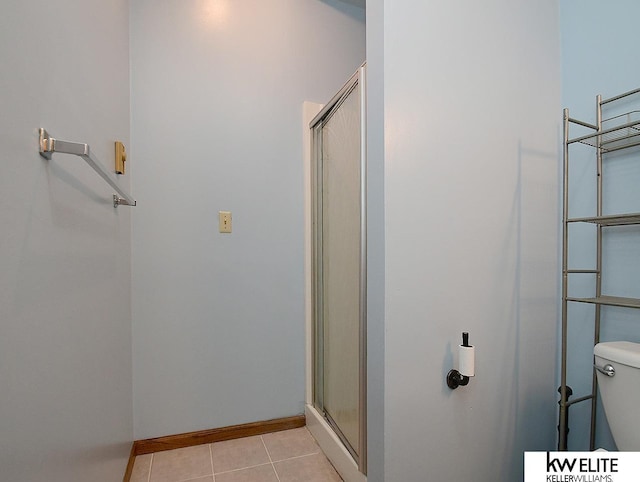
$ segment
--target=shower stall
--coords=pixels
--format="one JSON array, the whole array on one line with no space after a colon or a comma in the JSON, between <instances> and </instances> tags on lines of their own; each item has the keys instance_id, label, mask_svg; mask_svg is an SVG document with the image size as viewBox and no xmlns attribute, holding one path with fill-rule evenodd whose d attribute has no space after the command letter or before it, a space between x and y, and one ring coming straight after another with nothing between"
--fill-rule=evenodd
<instances>
[{"instance_id":1,"label":"shower stall","mask_svg":"<svg viewBox=\"0 0 640 482\"><path fill-rule=\"evenodd\" d=\"M333 98L320 111L309 124L310 154L309 180L310 184L310 302L311 366L309 372L312 380L307 402L307 415L309 428L323 446L323 436L316 433L320 426L332 447L322 447L346 480L363 480L366 469L366 265L365 117L364 84L365 66L362 66ZM340 453L341 462L335 460L332 452Z\"/></svg>"}]
</instances>

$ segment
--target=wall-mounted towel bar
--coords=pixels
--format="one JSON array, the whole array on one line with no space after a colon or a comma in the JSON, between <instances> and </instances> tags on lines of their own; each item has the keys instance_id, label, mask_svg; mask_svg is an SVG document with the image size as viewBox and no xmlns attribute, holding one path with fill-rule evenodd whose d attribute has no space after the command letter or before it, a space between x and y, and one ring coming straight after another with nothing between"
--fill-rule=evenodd
<instances>
[{"instance_id":1,"label":"wall-mounted towel bar","mask_svg":"<svg viewBox=\"0 0 640 482\"><path fill-rule=\"evenodd\" d=\"M115 208L119 205L136 206L136 201L118 185L115 174L106 169L92 154L88 144L72 142L56 139L50 136L45 129L40 128L39 133L40 155L49 160L51 159L53 153L63 153L76 155L82 158L119 194L114 194L113 199Z\"/></svg>"}]
</instances>

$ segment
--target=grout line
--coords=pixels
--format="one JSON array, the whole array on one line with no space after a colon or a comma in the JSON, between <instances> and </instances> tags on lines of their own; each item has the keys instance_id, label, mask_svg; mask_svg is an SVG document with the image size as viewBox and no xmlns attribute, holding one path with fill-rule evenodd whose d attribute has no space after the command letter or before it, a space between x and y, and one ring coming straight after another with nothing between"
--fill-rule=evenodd
<instances>
[{"instance_id":1,"label":"grout line","mask_svg":"<svg viewBox=\"0 0 640 482\"><path fill-rule=\"evenodd\" d=\"M272 459L268 450L268 448L267 448L262 435L260 435L260 438L263 445L270 461L270 463L274 463L272 461Z\"/></svg>"},{"instance_id":2,"label":"grout line","mask_svg":"<svg viewBox=\"0 0 640 482\"><path fill-rule=\"evenodd\" d=\"M278 482L281 482L278 474L275 468L273 461L264 441L263 437L261 434L260 438L262 442L269 459L271 464L272 469L275 475Z\"/></svg>"},{"instance_id":3,"label":"grout line","mask_svg":"<svg viewBox=\"0 0 640 482\"><path fill-rule=\"evenodd\" d=\"M152 452L149 466L148 479L147 477L147 482L150 482L152 468L153 464L154 455Z\"/></svg>"},{"instance_id":4,"label":"grout line","mask_svg":"<svg viewBox=\"0 0 640 482\"><path fill-rule=\"evenodd\" d=\"M248 469L250 469L266 465L270 465L272 463L268 462L267 463L263 463L245 467L230 470L222 472L219 472L218 475L225 474L242 471Z\"/></svg>"},{"instance_id":5,"label":"grout line","mask_svg":"<svg viewBox=\"0 0 640 482\"><path fill-rule=\"evenodd\" d=\"M316 455L322 453L321 451L317 451L317 452L310 453L302 455L286 458L273 461L272 463L276 463L284 461L293 460L305 457L310 457L308 456Z\"/></svg>"},{"instance_id":6,"label":"grout line","mask_svg":"<svg viewBox=\"0 0 640 482\"><path fill-rule=\"evenodd\" d=\"M210 457L211 467L212 472L213 482L215 482L215 473L213 465L212 448L212 444L208 444L209 446Z\"/></svg>"}]
</instances>

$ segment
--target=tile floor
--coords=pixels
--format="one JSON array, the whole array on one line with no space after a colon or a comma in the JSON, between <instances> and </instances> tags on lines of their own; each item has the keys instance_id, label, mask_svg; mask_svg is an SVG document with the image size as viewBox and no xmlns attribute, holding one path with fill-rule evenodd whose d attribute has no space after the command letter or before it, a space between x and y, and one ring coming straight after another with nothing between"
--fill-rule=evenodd
<instances>
[{"instance_id":1,"label":"tile floor","mask_svg":"<svg viewBox=\"0 0 640 482\"><path fill-rule=\"evenodd\" d=\"M320 482L338 482L342 480L305 427L295 429L239 439L149 454L136 457L132 475L130 482Z\"/></svg>"}]
</instances>

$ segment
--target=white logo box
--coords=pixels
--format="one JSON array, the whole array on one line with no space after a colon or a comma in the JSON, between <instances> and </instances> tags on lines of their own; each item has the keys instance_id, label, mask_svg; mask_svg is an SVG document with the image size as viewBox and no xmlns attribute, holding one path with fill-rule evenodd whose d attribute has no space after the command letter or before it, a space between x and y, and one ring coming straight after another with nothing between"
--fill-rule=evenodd
<instances>
[{"instance_id":1,"label":"white logo box","mask_svg":"<svg viewBox=\"0 0 640 482\"><path fill-rule=\"evenodd\" d=\"M524 469L524 482L638 482L640 478L640 452L615 452L598 451L594 452L525 452Z\"/></svg>"}]
</instances>

